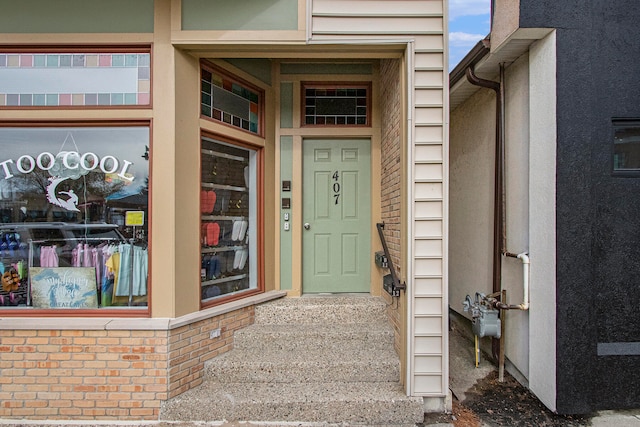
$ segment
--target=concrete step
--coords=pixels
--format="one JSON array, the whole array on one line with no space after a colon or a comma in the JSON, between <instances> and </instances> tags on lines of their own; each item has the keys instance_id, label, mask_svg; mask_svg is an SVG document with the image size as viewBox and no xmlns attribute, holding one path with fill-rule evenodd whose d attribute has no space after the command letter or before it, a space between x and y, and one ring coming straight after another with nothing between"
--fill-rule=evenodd
<instances>
[{"instance_id":1,"label":"concrete step","mask_svg":"<svg viewBox=\"0 0 640 427\"><path fill-rule=\"evenodd\" d=\"M276 350L291 352L312 351L318 348L333 348L337 351L347 349L367 348L371 351L381 351L393 348L394 342L394 332L392 326L387 322L375 322L368 324L337 324L331 325L305 324L298 325L256 324L236 332L234 336L234 349L250 349L257 352Z\"/></svg>"},{"instance_id":2,"label":"concrete step","mask_svg":"<svg viewBox=\"0 0 640 427\"><path fill-rule=\"evenodd\" d=\"M159 419L164 422L231 423L269 423L273 425L301 425L378 426L415 425L423 420L424 410L422 397L407 397L400 384L400 363L394 348L394 332L386 317L384 300L367 296L342 296L286 298L256 306L254 325L235 333L233 350L205 363L204 384L164 402Z\"/></svg>"},{"instance_id":3,"label":"concrete step","mask_svg":"<svg viewBox=\"0 0 640 427\"><path fill-rule=\"evenodd\" d=\"M365 324L384 321L386 306L383 299L366 296L313 296L297 298L285 298L257 306L255 312L255 324L286 324L293 325L322 323L326 325L347 324L352 324L356 323Z\"/></svg>"},{"instance_id":4,"label":"concrete step","mask_svg":"<svg viewBox=\"0 0 640 427\"><path fill-rule=\"evenodd\" d=\"M272 350L257 352L251 349L231 351L205 363L205 380L224 383L243 382L300 383L341 381L346 382L398 382L400 373L399 361L392 347L378 351L372 351L368 348L363 348L344 350L329 346L325 348L321 347L307 351L295 352Z\"/></svg>"},{"instance_id":5,"label":"concrete step","mask_svg":"<svg viewBox=\"0 0 640 427\"><path fill-rule=\"evenodd\" d=\"M259 421L339 423L343 425L403 425L419 423L423 420L422 398L406 397L405 393L397 383L320 383L298 384L266 383L219 383L210 381L197 388L189 391L167 402L162 406L160 419L168 421L194 421L209 422L214 420L239 421Z\"/></svg>"}]
</instances>

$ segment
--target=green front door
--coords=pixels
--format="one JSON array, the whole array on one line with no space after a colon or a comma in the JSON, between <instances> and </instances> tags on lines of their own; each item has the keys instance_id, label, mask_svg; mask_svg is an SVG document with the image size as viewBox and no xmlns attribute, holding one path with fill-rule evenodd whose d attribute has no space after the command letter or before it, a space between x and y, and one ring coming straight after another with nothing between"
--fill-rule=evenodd
<instances>
[{"instance_id":1,"label":"green front door","mask_svg":"<svg viewBox=\"0 0 640 427\"><path fill-rule=\"evenodd\" d=\"M302 293L314 293L369 292L371 256L370 250L371 228L370 195L371 185L370 167L371 147L369 139L333 140L327 139L306 139L303 143L303 274Z\"/></svg>"}]
</instances>

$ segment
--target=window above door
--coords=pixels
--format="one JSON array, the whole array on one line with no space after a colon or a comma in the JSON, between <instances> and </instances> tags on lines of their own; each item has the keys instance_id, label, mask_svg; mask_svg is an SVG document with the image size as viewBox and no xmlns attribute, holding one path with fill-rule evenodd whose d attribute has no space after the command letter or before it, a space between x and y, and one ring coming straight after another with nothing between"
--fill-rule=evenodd
<instances>
[{"instance_id":1,"label":"window above door","mask_svg":"<svg viewBox=\"0 0 640 427\"><path fill-rule=\"evenodd\" d=\"M371 96L371 83L342 83L338 84L302 82L302 106L303 126L361 126L366 127L371 126L370 114Z\"/></svg>"}]
</instances>

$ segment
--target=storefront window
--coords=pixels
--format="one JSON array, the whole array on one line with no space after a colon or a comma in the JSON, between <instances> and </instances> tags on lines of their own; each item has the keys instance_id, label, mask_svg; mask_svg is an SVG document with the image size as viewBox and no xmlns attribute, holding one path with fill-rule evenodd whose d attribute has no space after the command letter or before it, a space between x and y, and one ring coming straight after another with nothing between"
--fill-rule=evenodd
<instances>
[{"instance_id":1,"label":"storefront window","mask_svg":"<svg viewBox=\"0 0 640 427\"><path fill-rule=\"evenodd\" d=\"M227 297L258 289L257 237L257 167L258 151L203 137L201 153L202 162L201 169L202 180L200 198L201 224L201 296L203 304L215 302Z\"/></svg>"},{"instance_id":2,"label":"storefront window","mask_svg":"<svg viewBox=\"0 0 640 427\"><path fill-rule=\"evenodd\" d=\"M0 127L0 247L2 286L0 290L0 304L1 308L24 307L39 309L85 309L148 306L148 252L149 126L67 127Z\"/></svg>"}]
</instances>

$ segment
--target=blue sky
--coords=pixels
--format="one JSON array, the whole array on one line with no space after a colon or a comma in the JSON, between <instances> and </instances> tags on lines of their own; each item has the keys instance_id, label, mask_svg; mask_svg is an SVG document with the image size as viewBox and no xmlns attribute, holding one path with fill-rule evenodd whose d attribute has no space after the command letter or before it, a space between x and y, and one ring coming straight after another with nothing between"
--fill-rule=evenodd
<instances>
[{"instance_id":1,"label":"blue sky","mask_svg":"<svg viewBox=\"0 0 640 427\"><path fill-rule=\"evenodd\" d=\"M489 34L490 28L490 10L491 0L449 0L449 70L453 69L471 49L477 42Z\"/></svg>"}]
</instances>

